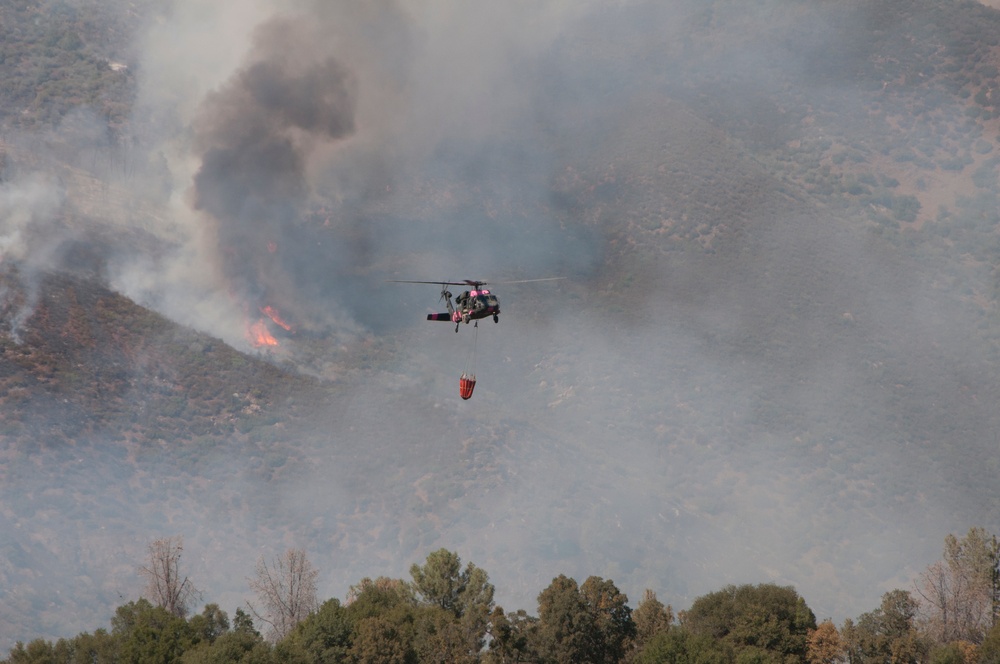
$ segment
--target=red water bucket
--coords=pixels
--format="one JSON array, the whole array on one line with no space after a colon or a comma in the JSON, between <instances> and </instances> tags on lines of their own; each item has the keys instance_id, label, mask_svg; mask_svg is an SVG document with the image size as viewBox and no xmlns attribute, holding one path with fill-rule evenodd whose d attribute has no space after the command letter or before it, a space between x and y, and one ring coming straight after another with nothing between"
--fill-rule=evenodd
<instances>
[{"instance_id":1,"label":"red water bucket","mask_svg":"<svg viewBox=\"0 0 1000 664\"><path fill-rule=\"evenodd\" d=\"M467 400L471 398L476 382L475 375L468 375L463 373L460 379L460 395L463 400Z\"/></svg>"}]
</instances>

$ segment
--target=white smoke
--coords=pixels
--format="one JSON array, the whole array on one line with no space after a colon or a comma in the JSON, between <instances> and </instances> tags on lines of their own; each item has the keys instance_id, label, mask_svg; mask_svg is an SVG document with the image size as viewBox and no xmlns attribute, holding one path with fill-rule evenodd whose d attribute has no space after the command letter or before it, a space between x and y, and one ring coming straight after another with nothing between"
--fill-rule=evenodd
<instances>
[{"instance_id":1,"label":"white smoke","mask_svg":"<svg viewBox=\"0 0 1000 664\"><path fill-rule=\"evenodd\" d=\"M65 191L53 177L31 172L22 177L0 184L0 267L11 263L18 264L19 278L25 289L25 299L19 304L8 301L9 291L4 284L0 290L0 309L16 308L9 313L11 337L20 344L22 326L34 310L39 292L37 278L40 272L52 264L54 256L60 249L63 239L61 232L53 234L45 231L54 227L50 224L64 203Z\"/></svg>"}]
</instances>

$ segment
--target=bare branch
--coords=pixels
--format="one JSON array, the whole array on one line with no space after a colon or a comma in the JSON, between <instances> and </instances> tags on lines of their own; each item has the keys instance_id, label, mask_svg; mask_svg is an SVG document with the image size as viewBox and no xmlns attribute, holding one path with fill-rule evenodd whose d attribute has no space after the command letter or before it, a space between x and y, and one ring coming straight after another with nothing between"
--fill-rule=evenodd
<instances>
[{"instance_id":1,"label":"bare branch","mask_svg":"<svg viewBox=\"0 0 1000 664\"><path fill-rule=\"evenodd\" d=\"M165 609L173 615L180 617L186 617L189 602L197 598L199 593L187 576L181 577L179 564L183 548L183 538L178 536L154 540L148 546L147 564L139 568L139 574L147 580L144 593L151 602Z\"/></svg>"},{"instance_id":2,"label":"bare branch","mask_svg":"<svg viewBox=\"0 0 1000 664\"><path fill-rule=\"evenodd\" d=\"M255 571L255 577L248 580L250 587L256 594L261 607L260 612L248 601L248 607L256 618L268 626L268 638L275 642L283 638L300 622L318 608L316 584L318 573L308 560L303 550L289 549L285 554L272 560L269 565L262 557L258 562Z\"/></svg>"},{"instance_id":3,"label":"bare branch","mask_svg":"<svg viewBox=\"0 0 1000 664\"><path fill-rule=\"evenodd\" d=\"M920 599L921 617L926 631L939 643L962 641L980 643L993 623L997 593L996 573L998 556L996 539L980 528L972 528L966 537L959 539L952 535L946 537L944 558L930 566L920 575L915 587Z\"/></svg>"}]
</instances>

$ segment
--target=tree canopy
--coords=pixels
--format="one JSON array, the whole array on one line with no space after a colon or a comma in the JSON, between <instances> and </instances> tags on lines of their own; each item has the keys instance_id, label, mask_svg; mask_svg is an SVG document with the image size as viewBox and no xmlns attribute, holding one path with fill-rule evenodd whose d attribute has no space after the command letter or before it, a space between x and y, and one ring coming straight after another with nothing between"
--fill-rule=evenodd
<instances>
[{"instance_id":1,"label":"tree canopy","mask_svg":"<svg viewBox=\"0 0 1000 664\"><path fill-rule=\"evenodd\" d=\"M52 643L41 639L15 645L4 662L13 664L157 662L270 664L280 662L488 664L512 663L564 664L996 664L1000 663L1000 625L990 624L977 644L960 638L945 639L939 623L926 618L941 608L904 589L885 592L878 607L838 626L828 619L818 624L812 610L793 587L773 584L731 585L699 597L677 615L648 589L635 610L613 580L591 575L582 584L561 573L538 595L537 617L522 609L508 612L493 603L494 590L486 571L441 548L410 568L412 581L385 577L365 578L349 588L346 600L315 601L315 571L301 552L293 549L266 567L276 598L288 600L288 592L301 594L291 603L309 609L284 616L280 635L275 614L255 615L237 607L232 619L215 603L206 604L201 612L186 617L143 598L122 604L110 619L110 627ZM966 538L947 537L944 564L972 569L968 576L986 587L994 577L982 571L993 564L993 536L974 528ZM260 568L249 586L260 593Z\"/></svg>"},{"instance_id":2,"label":"tree canopy","mask_svg":"<svg viewBox=\"0 0 1000 664\"><path fill-rule=\"evenodd\" d=\"M753 656L769 661L804 660L807 652L807 641L810 631L816 629L815 616L794 588L769 584L728 586L722 590L697 598L684 618L684 626L693 633L708 636L721 641L731 647L738 656Z\"/></svg>"}]
</instances>

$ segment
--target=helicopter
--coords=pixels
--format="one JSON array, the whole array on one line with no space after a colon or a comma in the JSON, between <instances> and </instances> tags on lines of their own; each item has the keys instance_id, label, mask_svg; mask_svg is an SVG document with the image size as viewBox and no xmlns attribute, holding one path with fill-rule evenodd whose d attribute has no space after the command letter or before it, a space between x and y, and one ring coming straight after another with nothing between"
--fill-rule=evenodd
<instances>
[{"instance_id":1,"label":"helicopter","mask_svg":"<svg viewBox=\"0 0 1000 664\"><path fill-rule=\"evenodd\" d=\"M485 288L490 282L475 280L453 281L429 281L389 280L393 283L435 284L441 287L441 300L445 301L448 311L440 313L429 313L426 320L453 322L457 333L461 324L477 321L492 316L494 323L498 323L500 311L498 299L489 289ZM524 283L557 280L564 277L552 277L548 278L495 282L502 284ZM453 295L448 289L449 286L468 286L470 290L465 290L456 297L453 305L452 299Z\"/></svg>"}]
</instances>

